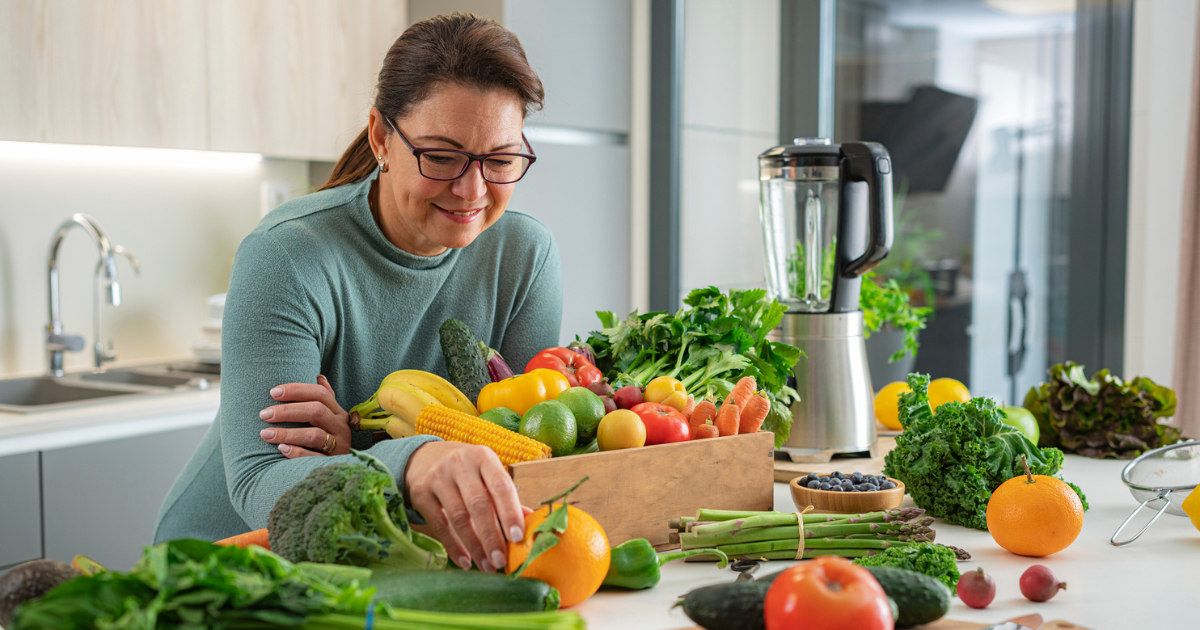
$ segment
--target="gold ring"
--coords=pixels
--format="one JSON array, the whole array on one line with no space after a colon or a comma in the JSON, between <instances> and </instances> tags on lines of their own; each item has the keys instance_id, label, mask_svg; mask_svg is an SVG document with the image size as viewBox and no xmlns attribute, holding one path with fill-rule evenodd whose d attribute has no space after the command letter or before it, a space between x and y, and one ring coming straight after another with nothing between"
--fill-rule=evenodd
<instances>
[{"instance_id":1,"label":"gold ring","mask_svg":"<svg viewBox=\"0 0 1200 630\"><path fill-rule=\"evenodd\" d=\"M325 442L321 450L327 455L333 452L336 447L336 437L331 435L333 434L327 433L326 437Z\"/></svg>"}]
</instances>

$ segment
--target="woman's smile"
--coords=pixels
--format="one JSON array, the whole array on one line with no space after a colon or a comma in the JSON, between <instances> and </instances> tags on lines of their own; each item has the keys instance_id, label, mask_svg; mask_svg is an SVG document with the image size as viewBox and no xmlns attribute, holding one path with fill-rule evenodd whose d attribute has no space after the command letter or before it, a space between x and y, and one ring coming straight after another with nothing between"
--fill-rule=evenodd
<instances>
[{"instance_id":1,"label":"woman's smile","mask_svg":"<svg viewBox=\"0 0 1200 630\"><path fill-rule=\"evenodd\" d=\"M482 216L485 208L481 208L465 209L461 210L444 208L436 204L430 204L439 211L442 215L455 222L464 224L472 222Z\"/></svg>"}]
</instances>

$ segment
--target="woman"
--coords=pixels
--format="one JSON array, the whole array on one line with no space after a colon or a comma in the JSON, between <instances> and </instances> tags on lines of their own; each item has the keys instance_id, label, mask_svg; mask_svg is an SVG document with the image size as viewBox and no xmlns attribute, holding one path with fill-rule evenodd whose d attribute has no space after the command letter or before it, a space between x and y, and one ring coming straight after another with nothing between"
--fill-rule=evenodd
<instances>
[{"instance_id":1,"label":"woman","mask_svg":"<svg viewBox=\"0 0 1200 630\"><path fill-rule=\"evenodd\" d=\"M240 245L233 267L224 319L221 405L216 421L171 490L160 513L156 541L188 536L214 540L264 526L277 497L317 466L351 459L349 448L367 450L389 465L412 508L428 523L455 563L490 571L504 566L508 541L523 537L523 513L511 480L491 449L421 436L372 444L371 433L350 431L345 410L370 396L387 373L403 368L445 373L437 329L446 318L456 318L518 366L558 340L562 306L560 258L549 231L532 217L505 211L515 185L535 158L522 133L525 112L542 104L543 89L514 34L488 20L461 13L415 23L396 41L384 60L368 125L343 156L321 191L284 204L269 214Z\"/></svg>"}]
</instances>

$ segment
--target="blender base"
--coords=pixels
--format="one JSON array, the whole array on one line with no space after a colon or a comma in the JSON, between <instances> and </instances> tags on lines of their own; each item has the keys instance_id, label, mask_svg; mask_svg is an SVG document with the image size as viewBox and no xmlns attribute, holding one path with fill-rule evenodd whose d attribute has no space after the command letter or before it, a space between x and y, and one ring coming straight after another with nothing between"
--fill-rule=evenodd
<instances>
[{"instance_id":1,"label":"blender base","mask_svg":"<svg viewBox=\"0 0 1200 630\"><path fill-rule=\"evenodd\" d=\"M822 449L814 448L807 448L781 447L776 451L784 454L794 463L829 463L835 455L860 455L865 458L877 458L881 453L879 442L878 441L866 447L861 446L835 447Z\"/></svg>"}]
</instances>

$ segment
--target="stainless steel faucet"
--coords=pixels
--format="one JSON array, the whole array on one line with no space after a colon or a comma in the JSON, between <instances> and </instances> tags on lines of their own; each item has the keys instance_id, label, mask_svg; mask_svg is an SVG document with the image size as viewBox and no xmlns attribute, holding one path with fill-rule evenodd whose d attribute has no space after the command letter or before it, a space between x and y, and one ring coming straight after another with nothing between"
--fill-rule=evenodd
<instances>
[{"instance_id":1,"label":"stainless steel faucet","mask_svg":"<svg viewBox=\"0 0 1200 630\"><path fill-rule=\"evenodd\" d=\"M138 267L136 259L124 248L112 245L103 231L93 218L81 213L76 213L59 226L52 240L49 253L49 312L50 322L47 327L46 345L49 361L49 373L54 376L63 376L63 353L67 351L78 352L84 348L83 336L64 333L61 319L59 278L57 256L62 240L73 227L80 227L90 236L99 249L100 257L97 272L94 309L95 359L95 370L102 371L104 362L112 360L115 356L110 349L106 350L100 339L100 323L101 313L100 286L104 288L103 294L107 303L116 306L120 305L121 299L114 254L126 255L137 272Z\"/></svg>"}]
</instances>

